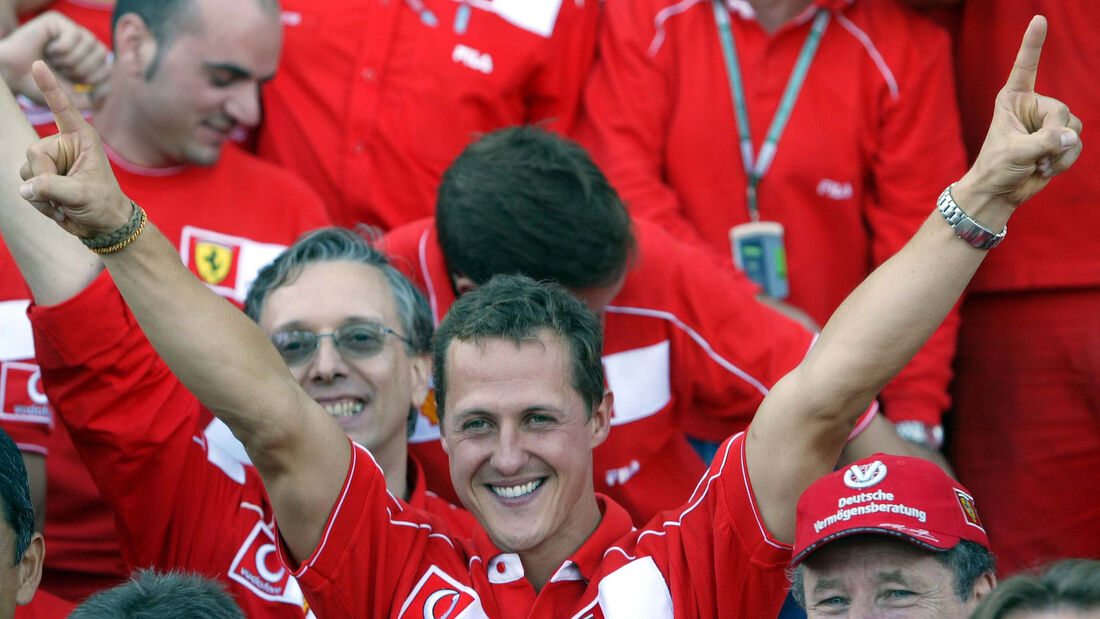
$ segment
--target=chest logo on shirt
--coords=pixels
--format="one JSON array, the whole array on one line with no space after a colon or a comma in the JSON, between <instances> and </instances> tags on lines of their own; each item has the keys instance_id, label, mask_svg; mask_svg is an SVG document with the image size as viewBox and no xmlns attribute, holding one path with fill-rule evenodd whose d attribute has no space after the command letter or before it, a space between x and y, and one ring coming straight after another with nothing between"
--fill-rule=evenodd
<instances>
[{"instance_id":1,"label":"chest logo on shirt","mask_svg":"<svg viewBox=\"0 0 1100 619\"><path fill-rule=\"evenodd\" d=\"M217 285L225 281L234 266L236 255L235 248L211 242L196 242L194 249L194 265L199 276L209 284Z\"/></svg>"},{"instance_id":2,"label":"chest logo on shirt","mask_svg":"<svg viewBox=\"0 0 1100 619\"><path fill-rule=\"evenodd\" d=\"M0 419L6 419L47 424L52 423L52 415L47 398L42 389L40 368L35 364L19 362L1 362L0 367Z\"/></svg>"},{"instance_id":3,"label":"chest logo on shirt","mask_svg":"<svg viewBox=\"0 0 1100 619\"><path fill-rule=\"evenodd\" d=\"M486 52L480 52L475 49L462 44L457 44L452 51L452 62L462 64L468 68L478 71L487 75L493 73L493 60L491 55Z\"/></svg>"},{"instance_id":4,"label":"chest logo on shirt","mask_svg":"<svg viewBox=\"0 0 1100 619\"><path fill-rule=\"evenodd\" d=\"M433 564L420 580L401 607L400 619L471 619L485 617L478 596L473 589L462 584Z\"/></svg>"},{"instance_id":5,"label":"chest logo on shirt","mask_svg":"<svg viewBox=\"0 0 1100 619\"><path fill-rule=\"evenodd\" d=\"M303 601L299 588L282 563L277 551L273 529L262 521L258 521L232 562L229 573L231 579L243 585L264 600L300 605Z\"/></svg>"}]
</instances>

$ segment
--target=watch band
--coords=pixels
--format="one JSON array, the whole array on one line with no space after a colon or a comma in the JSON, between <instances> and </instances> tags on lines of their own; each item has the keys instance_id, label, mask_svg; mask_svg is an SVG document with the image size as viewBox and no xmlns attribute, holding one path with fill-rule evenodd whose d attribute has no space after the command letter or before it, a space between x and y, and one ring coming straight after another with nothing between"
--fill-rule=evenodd
<instances>
[{"instance_id":1,"label":"watch band","mask_svg":"<svg viewBox=\"0 0 1100 619\"><path fill-rule=\"evenodd\" d=\"M938 450L942 448L944 441L944 430L942 425L931 425L918 421L911 420L894 423L894 426L899 436L904 440L932 450Z\"/></svg>"},{"instance_id":2,"label":"watch band","mask_svg":"<svg viewBox=\"0 0 1100 619\"><path fill-rule=\"evenodd\" d=\"M951 194L953 184L945 188L937 201L937 207L939 212L953 229L956 235L976 248L986 250L996 247L1004 238L1007 232L1007 225L998 234L987 228L967 215L954 200Z\"/></svg>"}]
</instances>

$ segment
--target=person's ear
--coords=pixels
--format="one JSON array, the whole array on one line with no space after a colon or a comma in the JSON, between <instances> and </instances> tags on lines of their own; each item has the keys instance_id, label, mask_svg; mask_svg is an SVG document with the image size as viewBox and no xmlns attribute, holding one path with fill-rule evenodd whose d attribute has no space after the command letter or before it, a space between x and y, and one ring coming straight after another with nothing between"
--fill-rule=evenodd
<instances>
[{"instance_id":1,"label":"person's ear","mask_svg":"<svg viewBox=\"0 0 1100 619\"><path fill-rule=\"evenodd\" d=\"M30 603L37 589L41 579L45 548L44 537L39 533L34 533L30 543L18 565L19 579L19 587L16 594L16 605L24 605Z\"/></svg>"},{"instance_id":2,"label":"person's ear","mask_svg":"<svg viewBox=\"0 0 1100 619\"><path fill-rule=\"evenodd\" d=\"M992 592L996 588L997 582L996 576L991 572L985 572L975 581L971 596L971 604L973 609L984 597Z\"/></svg>"},{"instance_id":3,"label":"person's ear","mask_svg":"<svg viewBox=\"0 0 1100 619\"><path fill-rule=\"evenodd\" d=\"M479 286L472 279L460 274L452 274L452 279L457 296L476 290Z\"/></svg>"},{"instance_id":4,"label":"person's ear","mask_svg":"<svg viewBox=\"0 0 1100 619\"><path fill-rule=\"evenodd\" d=\"M132 77L144 80L157 54L158 44L152 32L141 17L134 13L127 13L120 16L113 32L114 48L114 63Z\"/></svg>"},{"instance_id":5,"label":"person's ear","mask_svg":"<svg viewBox=\"0 0 1100 619\"><path fill-rule=\"evenodd\" d=\"M609 434L611 423L610 421L614 404L614 397L611 391L607 390L599 403L593 412L591 417L588 422L591 427L592 433L592 439L590 447L593 449L604 442Z\"/></svg>"},{"instance_id":6,"label":"person's ear","mask_svg":"<svg viewBox=\"0 0 1100 619\"><path fill-rule=\"evenodd\" d=\"M422 407L426 400L429 393L432 369L432 363L430 355L424 353L410 355L410 366L411 404L418 409Z\"/></svg>"}]
</instances>

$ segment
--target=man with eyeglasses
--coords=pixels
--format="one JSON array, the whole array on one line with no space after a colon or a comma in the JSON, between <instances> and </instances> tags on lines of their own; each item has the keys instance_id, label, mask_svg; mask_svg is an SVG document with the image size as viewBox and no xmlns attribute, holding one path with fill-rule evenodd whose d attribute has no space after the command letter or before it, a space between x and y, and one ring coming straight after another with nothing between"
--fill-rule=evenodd
<instances>
[{"instance_id":1,"label":"man with eyeglasses","mask_svg":"<svg viewBox=\"0 0 1100 619\"><path fill-rule=\"evenodd\" d=\"M35 337L47 392L115 516L123 554L129 567L180 568L219 578L250 617L310 617L299 585L278 559L272 505L255 469L238 461L205 438L201 405L161 361L120 299L97 257L85 251L76 262L39 263L36 250L51 244L13 199L18 162L35 137L9 93L0 88L0 129L7 138L0 147L0 227L35 299L50 306ZM245 301L245 309L273 339L294 378L355 441L367 447L384 475L394 511L417 507L442 529L467 531L476 525L470 515L425 492L421 468L405 451L409 422L427 394L432 323L425 298L364 238L349 230L325 228L304 236L259 273Z\"/></svg>"},{"instance_id":2,"label":"man with eyeglasses","mask_svg":"<svg viewBox=\"0 0 1100 619\"><path fill-rule=\"evenodd\" d=\"M445 318L434 346L434 376L453 482L486 530L469 537L447 535L438 520L405 506L390 494L370 452L348 440L292 375L265 333L218 298L180 264L169 242L114 184L95 133L72 107L43 64L34 73L59 121L66 149L42 142L30 148L19 193L71 235L92 246L118 238L101 259L160 355L187 386L241 437L253 459L278 518L280 555L302 584L310 604L323 617L737 617L772 616L784 597L798 496L833 467L848 435L877 392L908 362L954 305L1016 208L1079 158L1081 122L1061 103L1033 92L1046 23L1040 16L1032 22L998 103L985 145L974 167L947 189L911 242L873 273L835 312L805 360L770 390L747 431L729 438L689 504L642 529L633 528L624 510L592 489L592 449L607 438L614 396L603 388L600 324L596 318L562 288L504 275L460 299ZM13 226L22 234L38 229L50 249L47 261L34 244L19 251L29 270L84 263L81 244L45 231L51 220ZM42 282L44 296L70 291L71 274Z\"/></svg>"},{"instance_id":3,"label":"man with eyeglasses","mask_svg":"<svg viewBox=\"0 0 1100 619\"><path fill-rule=\"evenodd\" d=\"M105 275L100 275L77 299L42 309L40 359L48 394L70 429L74 442L116 514L124 556L131 567L184 568L216 576L225 583L249 617L302 617L301 589L278 560L271 507L255 469L229 457L217 445L203 441L199 402L175 378L153 350ZM407 432L427 393L432 322L425 298L370 243L353 231L327 227L304 236L259 273L246 300L245 311L268 333L295 379L355 442L368 448L383 473L396 510L408 505L432 514L446 530L469 532L477 522L466 512L426 492L422 468L407 452Z\"/></svg>"}]
</instances>

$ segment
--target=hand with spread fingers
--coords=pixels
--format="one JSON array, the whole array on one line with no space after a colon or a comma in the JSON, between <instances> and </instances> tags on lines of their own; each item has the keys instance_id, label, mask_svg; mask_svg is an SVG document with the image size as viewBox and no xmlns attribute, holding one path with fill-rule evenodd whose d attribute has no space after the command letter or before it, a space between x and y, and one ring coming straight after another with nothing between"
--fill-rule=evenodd
<instances>
[{"instance_id":1,"label":"hand with spread fingers","mask_svg":"<svg viewBox=\"0 0 1100 619\"><path fill-rule=\"evenodd\" d=\"M1035 93L1034 89L1042 47L1047 33L1047 22L1043 16L1035 16L1029 25L1008 80L997 96L994 114L989 131L974 165L960 183L971 181L985 193L998 197L1013 208L1032 197L1046 185L1052 177L1068 169L1080 155L1083 146L1079 136L1083 124L1061 101Z\"/></svg>"},{"instance_id":2,"label":"hand with spread fingers","mask_svg":"<svg viewBox=\"0 0 1100 619\"><path fill-rule=\"evenodd\" d=\"M83 117L44 62L36 61L32 67L32 74L55 118L59 133L39 141L27 150L27 160L19 171L25 183L20 187L20 194L46 216L53 218L65 230L78 237L88 238L111 233L127 223L133 212L132 204L119 188L97 132Z\"/></svg>"},{"instance_id":3,"label":"hand with spread fingers","mask_svg":"<svg viewBox=\"0 0 1100 619\"><path fill-rule=\"evenodd\" d=\"M63 89L71 95L78 108L87 110L105 91L110 71L108 50L92 33L63 15L54 11L47 11L27 22L0 40L0 72L13 90L40 103L45 103L31 78L30 67L35 60L44 60L54 70Z\"/></svg>"}]
</instances>

